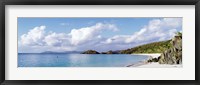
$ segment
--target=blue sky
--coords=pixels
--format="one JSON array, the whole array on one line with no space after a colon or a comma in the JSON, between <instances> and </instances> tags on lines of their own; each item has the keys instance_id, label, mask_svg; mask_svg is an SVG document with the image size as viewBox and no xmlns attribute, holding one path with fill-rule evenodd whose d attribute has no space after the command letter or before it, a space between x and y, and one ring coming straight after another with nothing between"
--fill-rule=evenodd
<instances>
[{"instance_id":1,"label":"blue sky","mask_svg":"<svg viewBox=\"0 0 200 85\"><path fill-rule=\"evenodd\" d=\"M18 17L18 43L19 47L18 48L19 52L27 52L34 53L46 51L58 51L87 50L91 49L99 51L115 50L120 49L130 48L141 44L146 43L164 40L170 39L174 35L175 31L182 31L182 18L26 18ZM93 47L90 46L93 45Z\"/></svg>"}]
</instances>

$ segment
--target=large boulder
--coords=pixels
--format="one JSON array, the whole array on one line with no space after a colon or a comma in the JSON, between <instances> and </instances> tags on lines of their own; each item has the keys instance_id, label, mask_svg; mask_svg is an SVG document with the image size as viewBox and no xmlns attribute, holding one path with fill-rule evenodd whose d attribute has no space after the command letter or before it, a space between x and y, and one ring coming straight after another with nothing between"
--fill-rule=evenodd
<instances>
[{"instance_id":1,"label":"large boulder","mask_svg":"<svg viewBox=\"0 0 200 85\"><path fill-rule=\"evenodd\" d=\"M181 64L182 62L182 34L181 33L177 33L173 39L171 41L172 47L169 49L168 49L162 53L158 62L161 64Z\"/></svg>"}]
</instances>

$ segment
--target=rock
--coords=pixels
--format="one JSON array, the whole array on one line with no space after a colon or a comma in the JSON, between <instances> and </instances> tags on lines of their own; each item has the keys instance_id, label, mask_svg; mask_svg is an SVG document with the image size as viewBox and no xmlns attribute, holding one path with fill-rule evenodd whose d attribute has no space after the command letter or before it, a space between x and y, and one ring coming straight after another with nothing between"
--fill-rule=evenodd
<instances>
[{"instance_id":1,"label":"rock","mask_svg":"<svg viewBox=\"0 0 200 85\"><path fill-rule=\"evenodd\" d=\"M156 58L152 58L147 61L148 62L158 62L160 58L160 57Z\"/></svg>"},{"instance_id":2,"label":"rock","mask_svg":"<svg viewBox=\"0 0 200 85\"><path fill-rule=\"evenodd\" d=\"M162 53L159 60L157 61L161 64L181 64L182 62L182 34L181 33L177 33L173 39L171 41L172 47L169 49L168 49Z\"/></svg>"}]
</instances>

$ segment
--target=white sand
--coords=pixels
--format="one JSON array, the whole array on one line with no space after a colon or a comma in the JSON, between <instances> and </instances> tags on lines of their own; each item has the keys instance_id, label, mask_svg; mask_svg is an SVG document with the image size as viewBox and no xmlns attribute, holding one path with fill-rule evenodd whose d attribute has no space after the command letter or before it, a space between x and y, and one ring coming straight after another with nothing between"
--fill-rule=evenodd
<instances>
[{"instance_id":1,"label":"white sand","mask_svg":"<svg viewBox=\"0 0 200 85\"><path fill-rule=\"evenodd\" d=\"M150 56L152 58L157 58L162 54L160 53L153 53L151 54L131 54L134 55L143 55Z\"/></svg>"},{"instance_id":2,"label":"white sand","mask_svg":"<svg viewBox=\"0 0 200 85\"><path fill-rule=\"evenodd\" d=\"M133 67L146 68L178 68L182 67L182 64L176 65L163 64L159 64L158 62L147 63L146 61L142 62L141 62L135 65L135 64L130 65L127 67ZM162 54L160 53L156 53L152 54L132 54L135 55L145 55L149 56L149 60L151 58L157 58Z\"/></svg>"}]
</instances>

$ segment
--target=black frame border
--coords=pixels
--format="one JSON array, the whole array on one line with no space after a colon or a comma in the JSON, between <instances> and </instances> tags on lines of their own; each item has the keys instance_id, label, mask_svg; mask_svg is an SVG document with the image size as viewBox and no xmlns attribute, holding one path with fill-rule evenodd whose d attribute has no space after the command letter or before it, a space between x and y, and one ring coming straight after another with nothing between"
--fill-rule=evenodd
<instances>
[{"instance_id":1,"label":"black frame border","mask_svg":"<svg viewBox=\"0 0 200 85\"><path fill-rule=\"evenodd\" d=\"M198 44L200 40L200 39L197 38L200 37L198 33L200 28L200 0L0 0L0 84L3 85L67 85L65 84L72 85L109 85L113 84L118 85L169 85L167 84L174 85L200 85L199 73L200 69L200 57L199 59L200 52L198 52L200 47ZM195 49L195 80L5 80L5 31L5 5L195 5L195 44L196 42ZM185 76L183 75L183 77L187 77Z\"/></svg>"}]
</instances>

